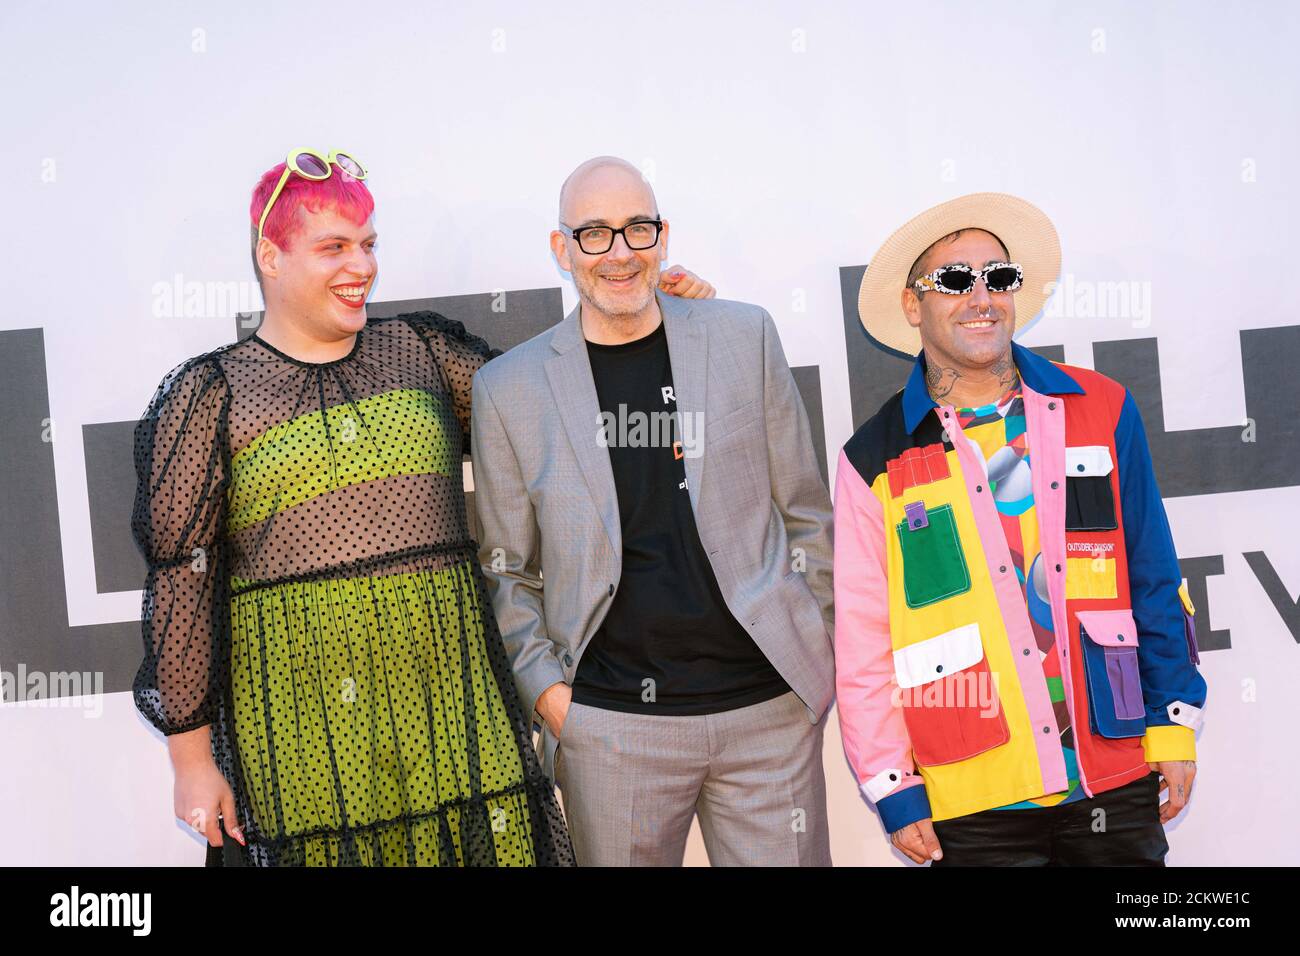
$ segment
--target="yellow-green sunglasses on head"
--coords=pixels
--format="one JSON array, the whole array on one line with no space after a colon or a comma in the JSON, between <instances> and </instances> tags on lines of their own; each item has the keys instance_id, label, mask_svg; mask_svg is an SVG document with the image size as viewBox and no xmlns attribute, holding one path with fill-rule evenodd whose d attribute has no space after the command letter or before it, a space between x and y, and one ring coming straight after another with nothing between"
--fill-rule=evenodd
<instances>
[{"instance_id":1,"label":"yellow-green sunglasses on head","mask_svg":"<svg viewBox=\"0 0 1300 956\"><path fill-rule=\"evenodd\" d=\"M315 150L300 148L289 151L286 161L286 167L275 189L271 195L259 220L258 239L262 238L265 223L271 210L282 191L291 173L313 181L321 181L329 178L332 174L332 166L337 165L355 179L364 180L367 176L367 171L355 158L346 153L336 150L332 151L326 156Z\"/></svg>"}]
</instances>

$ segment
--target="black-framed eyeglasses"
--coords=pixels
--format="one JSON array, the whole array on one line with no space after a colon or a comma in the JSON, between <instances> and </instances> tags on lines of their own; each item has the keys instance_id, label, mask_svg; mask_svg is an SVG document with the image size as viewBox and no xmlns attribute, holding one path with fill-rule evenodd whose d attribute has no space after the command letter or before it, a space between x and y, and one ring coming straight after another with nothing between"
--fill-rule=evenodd
<instances>
[{"instance_id":1,"label":"black-framed eyeglasses","mask_svg":"<svg viewBox=\"0 0 1300 956\"><path fill-rule=\"evenodd\" d=\"M616 229L608 226L590 226L573 229L562 223L560 225L561 231L575 239L583 252L589 255L598 255L606 253L611 249L616 236L622 235L629 250L639 251L651 248L657 244L662 228L662 221L658 219L652 220L636 220Z\"/></svg>"}]
</instances>

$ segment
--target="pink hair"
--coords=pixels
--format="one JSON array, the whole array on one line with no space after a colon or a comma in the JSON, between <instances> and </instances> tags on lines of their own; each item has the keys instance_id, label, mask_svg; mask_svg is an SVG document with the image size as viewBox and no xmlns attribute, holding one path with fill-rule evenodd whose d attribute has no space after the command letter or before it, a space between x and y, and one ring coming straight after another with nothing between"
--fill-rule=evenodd
<instances>
[{"instance_id":1,"label":"pink hair","mask_svg":"<svg viewBox=\"0 0 1300 956\"><path fill-rule=\"evenodd\" d=\"M327 207L335 209L341 216L357 225L363 224L374 212L374 199L364 182L355 179L334 164L331 176L324 180L310 180L291 172L267 219L262 234L284 250L302 226L299 210L304 208L313 213ZM253 192L250 207L250 215L254 236L267 201L273 192L287 164L282 162L263 174Z\"/></svg>"}]
</instances>

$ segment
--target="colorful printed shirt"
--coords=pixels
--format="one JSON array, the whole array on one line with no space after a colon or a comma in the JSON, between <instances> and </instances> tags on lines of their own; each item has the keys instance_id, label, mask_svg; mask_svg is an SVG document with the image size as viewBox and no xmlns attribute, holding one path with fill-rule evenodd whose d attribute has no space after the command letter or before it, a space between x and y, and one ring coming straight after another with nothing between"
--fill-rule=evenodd
<instances>
[{"instance_id":1,"label":"colorful printed shirt","mask_svg":"<svg viewBox=\"0 0 1300 956\"><path fill-rule=\"evenodd\" d=\"M985 406L955 409L966 440L975 445L983 458L991 492L1026 605L1056 720L1068 779L1067 788L1062 792L1013 803L997 809L1022 809L1051 806L1083 798L1078 783L1077 759L1059 659L1054 652L1055 637L1041 553L1032 487L1031 458L1027 440L1023 394L1018 376L1015 384L998 400Z\"/></svg>"}]
</instances>

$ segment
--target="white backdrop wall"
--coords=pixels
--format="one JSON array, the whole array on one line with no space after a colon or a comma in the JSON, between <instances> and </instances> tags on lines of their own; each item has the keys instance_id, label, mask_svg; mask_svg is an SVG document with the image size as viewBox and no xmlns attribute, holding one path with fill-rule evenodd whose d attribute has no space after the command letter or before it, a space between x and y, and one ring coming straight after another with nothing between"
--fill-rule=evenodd
<instances>
[{"instance_id":1,"label":"white backdrop wall","mask_svg":"<svg viewBox=\"0 0 1300 956\"><path fill-rule=\"evenodd\" d=\"M139 590L106 586L96 560L97 425L135 420L161 376L182 359L233 339L235 310L260 308L248 263L248 196L257 176L295 146L348 148L367 163L376 200L381 270L375 301L560 287L566 311L576 295L546 246L562 177L587 156L613 152L643 167L673 228L670 257L709 277L723 297L759 302L774 314L791 365L817 366L829 463L854 428L839 269L864 264L884 236L922 208L963 193L994 189L1022 195L1048 211L1063 238L1065 288L1022 342L1063 346L1065 361L1091 367L1094 342L1157 340L1163 420L1146 424L1173 434L1248 426L1241 330L1285 330L1300 326L1294 258L1300 17L1292 3L906 3L414 4L416 3L5 3L0 12L0 189L6 214L0 348L43 347L43 362L21 360L49 414L0 407L0 469L44 468L10 451L39 434L54 479L36 498L59 530L49 561L33 557L21 531L33 508L1 500L0 670L34 669L47 645L73 653L138 661L139 645L121 637L139 616ZM1180 557L1223 556L1199 612L1231 642L1202 656L1210 691L1194 799L1170 830L1171 864L1300 864L1300 829L1292 822L1300 669L1294 603L1300 588L1300 447L1290 406L1241 446L1293 477L1258 487L1240 473L1217 490L1166 498ZM171 774L163 742L136 714L120 679L102 697L20 701L16 683L0 708L0 863L196 864L203 848L171 818ZM852 782L832 718L825 746L836 863L900 865ZM167 308L165 287L194 282L211 291L232 282L250 301ZM1295 397L1295 350L1255 373L1278 376L1262 393ZM1136 294L1123 304L1087 304L1110 283ZM38 619L14 609L44 595L51 610ZM696 833L688 859L705 860Z\"/></svg>"}]
</instances>

